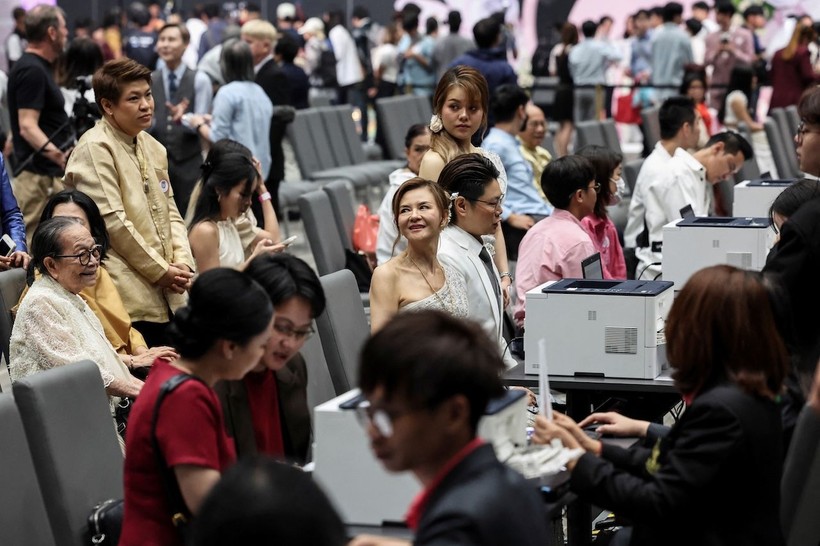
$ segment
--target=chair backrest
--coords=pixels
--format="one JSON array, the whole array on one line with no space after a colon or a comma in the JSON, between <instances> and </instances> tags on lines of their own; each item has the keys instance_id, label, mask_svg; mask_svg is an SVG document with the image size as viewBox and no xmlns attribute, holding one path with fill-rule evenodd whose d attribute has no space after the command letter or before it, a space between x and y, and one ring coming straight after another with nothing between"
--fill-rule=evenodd
<instances>
[{"instance_id":1,"label":"chair backrest","mask_svg":"<svg viewBox=\"0 0 820 546\"><path fill-rule=\"evenodd\" d=\"M417 108L413 102L413 97L408 95L395 96L376 100L376 107L378 115L378 122L387 142L387 155L393 159L404 159L404 138L408 129L412 124L429 122L430 116L421 118Z\"/></svg>"},{"instance_id":2,"label":"chair backrest","mask_svg":"<svg viewBox=\"0 0 820 546\"><path fill-rule=\"evenodd\" d=\"M353 250L352 238L357 206L355 199L355 192L353 187L349 181L345 180L337 180L323 186L323 190L327 193L330 201L337 229L343 246L349 250Z\"/></svg>"},{"instance_id":3,"label":"chair backrest","mask_svg":"<svg viewBox=\"0 0 820 546\"><path fill-rule=\"evenodd\" d=\"M340 105L333 108L333 112L342 131L343 135L342 143L346 145L348 153L351 158L351 164L356 165L367 163L367 158L361 143L361 139L356 129L356 123L353 118L353 107L349 105Z\"/></svg>"},{"instance_id":4,"label":"chair backrest","mask_svg":"<svg viewBox=\"0 0 820 546\"><path fill-rule=\"evenodd\" d=\"M369 329L363 305L355 278L351 271L344 269L337 272L322 276L321 281L326 297L326 310L316 320L331 378L337 395L346 392L356 386L359 356L361 349L369 334Z\"/></svg>"},{"instance_id":5,"label":"chair backrest","mask_svg":"<svg viewBox=\"0 0 820 546\"><path fill-rule=\"evenodd\" d=\"M335 397L336 394L325 357L320 335L313 335L304 344L300 352L306 363L308 380L307 385L307 397L308 407L311 409ZM318 330L318 326L314 324L314 328Z\"/></svg>"},{"instance_id":6,"label":"chair backrest","mask_svg":"<svg viewBox=\"0 0 820 546\"><path fill-rule=\"evenodd\" d=\"M431 97L419 96L414 95L412 102L415 108L415 112L421 122L429 122L432 115Z\"/></svg>"},{"instance_id":7,"label":"chair backrest","mask_svg":"<svg viewBox=\"0 0 820 546\"><path fill-rule=\"evenodd\" d=\"M601 129L604 137L606 147L615 152L622 153L622 150L619 137L615 123L613 119L609 118L600 122Z\"/></svg>"},{"instance_id":8,"label":"chair backrest","mask_svg":"<svg viewBox=\"0 0 820 546\"><path fill-rule=\"evenodd\" d=\"M596 120L580 121L576 126L577 144L576 150L588 145L594 145L607 146L600 122Z\"/></svg>"},{"instance_id":9,"label":"chair backrest","mask_svg":"<svg viewBox=\"0 0 820 546\"><path fill-rule=\"evenodd\" d=\"M345 267L345 254L338 231L336 223L330 220L333 216L333 210L328 196L323 190L317 190L303 195L298 200L300 212L304 227L314 258L318 273L324 275L338 271Z\"/></svg>"},{"instance_id":10,"label":"chair backrest","mask_svg":"<svg viewBox=\"0 0 820 546\"><path fill-rule=\"evenodd\" d=\"M349 164L347 154L340 146L334 146L325 126L321 113L318 108L306 114L307 122L315 147L312 151L317 157L322 170L335 168L340 166Z\"/></svg>"},{"instance_id":11,"label":"chair backrest","mask_svg":"<svg viewBox=\"0 0 820 546\"><path fill-rule=\"evenodd\" d=\"M790 131L790 135L793 137L796 134L800 121L799 113L796 105L790 105L785 108Z\"/></svg>"},{"instance_id":12,"label":"chair backrest","mask_svg":"<svg viewBox=\"0 0 820 546\"><path fill-rule=\"evenodd\" d=\"M555 159L556 155L554 143L554 136L551 132L547 132L542 140L541 144L542 148L543 146Z\"/></svg>"},{"instance_id":13,"label":"chair backrest","mask_svg":"<svg viewBox=\"0 0 820 546\"><path fill-rule=\"evenodd\" d=\"M635 187L639 173L645 159L636 159L634 160L628 161L623 164L623 176L625 181L630 189L630 195L634 194Z\"/></svg>"},{"instance_id":14,"label":"chair backrest","mask_svg":"<svg viewBox=\"0 0 820 546\"><path fill-rule=\"evenodd\" d=\"M3 392L0 396L0 459L4 462L0 467L0 533L0 543L21 546L49 546L55 544L42 495L38 486L35 470L22 422L12 394Z\"/></svg>"},{"instance_id":15,"label":"chair backrest","mask_svg":"<svg viewBox=\"0 0 820 546\"><path fill-rule=\"evenodd\" d=\"M644 147L650 150L661 138L661 133L659 121L659 107L645 108L641 112L643 127L644 138L647 140Z\"/></svg>"},{"instance_id":16,"label":"chair backrest","mask_svg":"<svg viewBox=\"0 0 820 546\"><path fill-rule=\"evenodd\" d=\"M40 372L20 379L14 383L13 392L21 416L52 531L58 546L78 546L84 543L88 515L93 507L103 500L123 497L122 473L123 460L102 379L97 365L90 361L82 361Z\"/></svg>"},{"instance_id":17,"label":"chair backrest","mask_svg":"<svg viewBox=\"0 0 820 546\"><path fill-rule=\"evenodd\" d=\"M796 132L796 128L792 130L788 119L788 115L784 109L780 108L776 108L769 113L775 119L780 133L786 160L789 166L790 172L784 176L795 177L799 175L799 165L797 160L794 140L794 136Z\"/></svg>"},{"instance_id":18,"label":"chair backrest","mask_svg":"<svg viewBox=\"0 0 820 546\"><path fill-rule=\"evenodd\" d=\"M793 176L790 164L788 159L786 150L782 141L782 135L778 125L774 119L770 117L764 121L764 127L774 161L780 178L787 178Z\"/></svg>"},{"instance_id":19,"label":"chair backrest","mask_svg":"<svg viewBox=\"0 0 820 546\"><path fill-rule=\"evenodd\" d=\"M320 164L320 154L317 153L317 148L312 136L309 120L311 113L314 112L312 109L296 110L294 119L292 123L288 124L286 131L289 139L293 148L295 157L303 178L307 179L311 178L312 174L325 168Z\"/></svg>"},{"instance_id":20,"label":"chair backrest","mask_svg":"<svg viewBox=\"0 0 820 546\"><path fill-rule=\"evenodd\" d=\"M19 268L15 268L0 272L0 356L4 357L7 363L9 359L9 344L13 323L11 315L11 308L17 304L25 286L25 270Z\"/></svg>"},{"instance_id":21,"label":"chair backrest","mask_svg":"<svg viewBox=\"0 0 820 546\"><path fill-rule=\"evenodd\" d=\"M553 105L555 98L559 81L559 77L535 77L533 85L531 98L532 102L542 108L546 107L549 108Z\"/></svg>"},{"instance_id":22,"label":"chair backrest","mask_svg":"<svg viewBox=\"0 0 820 546\"><path fill-rule=\"evenodd\" d=\"M759 179L761 174L758 164L755 158L752 158L745 161L734 178L736 182L741 182L747 180L752 180ZM737 132L749 142L752 143L752 137L747 125L741 121L738 125Z\"/></svg>"},{"instance_id":23,"label":"chair backrest","mask_svg":"<svg viewBox=\"0 0 820 546\"><path fill-rule=\"evenodd\" d=\"M318 116L321 121L334 158L336 163L331 167L347 166L355 163L350 153L349 148L345 142L346 136L337 113L338 107L334 106L322 107L317 109Z\"/></svg>"}]
</instances>

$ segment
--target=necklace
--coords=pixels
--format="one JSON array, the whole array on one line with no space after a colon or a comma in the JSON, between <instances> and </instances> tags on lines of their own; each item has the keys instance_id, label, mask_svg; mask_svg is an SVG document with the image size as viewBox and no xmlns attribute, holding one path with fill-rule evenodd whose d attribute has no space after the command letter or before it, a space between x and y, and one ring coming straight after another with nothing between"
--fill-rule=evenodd
<instances>
[{"instance_id":1,"label":"necklace","mask_svg":"<svg viewBox=\"0 0 820 546\"><path fill-rule=\"evenodd\" d=\"M413 259L408 252L406 255L409 260L419 272L433 295L439 303L443 309L451 313L455 310L455 303L453 300L454 296L448 288L447 295L448 300L446 303L441 297L438 291L435 290L427 277L419 266ZM442 267L442 271L444 278L444 284L441 289L448 287L447 277Z\"/></svg>"}]
</instances>

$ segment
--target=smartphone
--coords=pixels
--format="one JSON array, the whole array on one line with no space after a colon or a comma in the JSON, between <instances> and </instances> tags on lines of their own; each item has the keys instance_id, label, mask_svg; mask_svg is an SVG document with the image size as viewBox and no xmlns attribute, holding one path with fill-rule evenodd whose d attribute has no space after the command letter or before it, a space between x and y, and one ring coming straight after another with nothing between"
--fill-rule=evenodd
<instances>
[{"instance_id":1,"label":"smartphone","mask_svg":"<svg viewBox=\"0 0 820 546\"><path fill-rule=\"evenodd\" d=\"M279 244L286 246L286 247L291 245L298 237L298 235L293 235L280 242Z\"/></svg>"},{"instance_id":2,"label":"smartphone","mask_svg":"<svg viewBox=\"0 0 820 546\"><path fill-rule=\"evenodd\" d=\"M0 255L7 257L16 250L16 244L11 238L8 234L4 234L0 239Z\"/></svg>"}]
</instances>

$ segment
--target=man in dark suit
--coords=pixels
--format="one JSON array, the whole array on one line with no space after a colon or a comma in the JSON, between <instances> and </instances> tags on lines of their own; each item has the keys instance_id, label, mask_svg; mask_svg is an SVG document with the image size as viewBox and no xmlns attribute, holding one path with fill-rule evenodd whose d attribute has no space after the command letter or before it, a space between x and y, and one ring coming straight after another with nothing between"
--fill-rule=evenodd
<instances>
[{"instance_id":1,"label":"man in dark suit","mask_svg":"<svg viewBox=\"0 0 820 546\"><path fill-rule=\"evenodd\" d=\"M282 106L291 106L290 89L287 77L274 58L273 52L277 37L277 31L270 22L262 20L252 20L241 26L241 39L249 45L253 57L255 77L255 82L262 87L274 106L274 113L270 128L271 169L265 184L271 194L274 208L279 218L278 187L284 177L284 154L282 148L282 142L288 121L283 116ZM260 218L261 210L253 212Z\"/></svg>"},{"instance_id":2,"label":"man in dark suit","mask_svg":"<svg viewBox=\"0 0 820 546\"><path fill-rule=\"evenodd\" d=\"M518 474L498 461L492 447L476 436L477 426L489 400L504 393L500 377L504 367L497 346L477 324L455 318L439 311L423 311L398 315L367 341L362 351L358 382L367 400L360 408L375 455L390 472L411 471L425 488L412 504L406 519L408 526L415 531L414 545L446 544L450 545L493 546L503 545L534 546L548 543L545 514L536 490ZM378 537L360 536L350 544L363 546L383 543Z\"/></svg>"}]
</instances>

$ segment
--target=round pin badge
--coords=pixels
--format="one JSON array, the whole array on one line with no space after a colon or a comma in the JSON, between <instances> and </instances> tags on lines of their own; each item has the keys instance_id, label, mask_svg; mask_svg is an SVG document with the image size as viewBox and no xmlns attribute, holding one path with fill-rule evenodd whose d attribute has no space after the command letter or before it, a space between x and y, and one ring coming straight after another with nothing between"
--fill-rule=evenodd
<instances>
[{"instance_id":1,"label":"round pin badge","mask_svg":"<svg viewBox=\"0 0 820 546\"><path fill-rule=\"evenodd\" d=\"M163 179L159 182L161 190L163 193L167 193L169 188L169 183L167 180Z\"/></svg>"}]
</instances>

